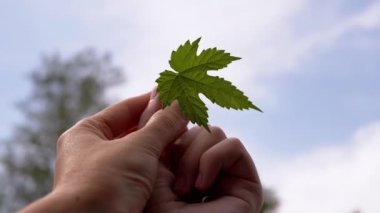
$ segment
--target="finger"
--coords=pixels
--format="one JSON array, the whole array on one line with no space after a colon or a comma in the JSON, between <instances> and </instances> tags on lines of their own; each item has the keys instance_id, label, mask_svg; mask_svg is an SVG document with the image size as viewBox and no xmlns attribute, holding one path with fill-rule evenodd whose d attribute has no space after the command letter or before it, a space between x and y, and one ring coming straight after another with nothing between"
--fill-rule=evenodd
<instances>
[{"instance_id":1,"label":"finger","mask_svg":"<svg viewBox=\"0 0 380 213\"><path fill-rule=\"evenodd\" d=\"M210 188L215 182L217 175L222 171L226 173L216 187L223 195L228 195L239 198L255 208L259 208L261 206L262 198L262 190L260 180L257 171L253 162L247 151L239 140L235 138L229 138L217 144L202 155L199 167L199 174L195 185L197 189L204 191Z\"/></svg>"},{"instance_id":2,"label":"finger","mask_svg":"<svg viewBox=\"0 0 380 213\"><path fill-rule=\"evenodd\" d=\"M162 108L156 88L154 88L151 93L150 98L150 100L146 108L142 114L139 121L138 128L139 129L143 127L148 121L152 115L160 109Z\"/></svg>"},{"instance_id":3,"label":"finger","mask_svg":"<svg viewBox=\"0 0 380 213\"><path fill-rule=\"evenodd\" d=\"M260 181L254 164L251 158L239 139L233 138L228 138L206 151L202 156L200 160L199 169L199 175L197 179L196 186L197 188L205 190L211 186L219 172L224 171L231 175L248 180L259 183Z\"/></svg>"},{"instance_id":4,"label":"finger","mask_svg":"<svg viewBox=\"0 0 380 213\"><path fill-rule=\"evenodd\" d=\"M207 132L206 130L202 129L194 140L190 144L184 154L179 163L178 170L176 173L176 181L174 189L180 195L185 195L189 193L193 187L198 174L199 162L202 155L206 151L217 143L225 139L226 137L223 131L219 128L210 126L211 133Z\"/></svg>"},{"instance_id":5,"label":"finger","mask_svg":"<svg viewBox=\"0 0 380 213\"><path fill-rule=\"evenodd\" d=\"M158 158L162 153L164 148L171 143L172 143L185 131L188 122L180 110L178 103L174 102L171 106L164 109L158 111L152 116L144 127L137 131L129 135L129 136L134 138L134 140L129 140L133 143L138 143L138 146L145 148L154 155Z\"/></svg>"},{"instance_id":6,"label":"finger","mask_svg":"<svg viewBox=\"0 0 380 213\"><path fill-rule=\"evenodd\" d=\"M109 139L113 139L137 125L139 121L139 119L149 100L150 92L136 97L130 98L108 107L88 119L94 124L93 126L105 136Z\"/></svg>"},{"instance_id":7,"label":"finger","mask_svg":"<svg viewBox=\"0 0 380 213\"><path fill-rule=\"evenodd\" d=\"M140 117L138 125L131 128L128 131L124 132L116 138L121 138L143 127L147 122L152 115L161 108L161 104L160 104L158 95L156 91L156 87L151 91L150 95L150 99L149 102Z\"/></svg>"},{"instance_id":8,"label":"finger","mask_svg":"<svg viewBox=\"0 0 380 213\"><path fill-rule=\"evenodd\" d=\"M199 126L194 126L196 127L193 127L182 135L172 144L168 147L168 152L166 161L166 165L170 168L173 173L176 173L177 167L179 163L180 160L191 143L191 142L195 140L195 139L202 130Z\"/></svg>"}]
</instances>

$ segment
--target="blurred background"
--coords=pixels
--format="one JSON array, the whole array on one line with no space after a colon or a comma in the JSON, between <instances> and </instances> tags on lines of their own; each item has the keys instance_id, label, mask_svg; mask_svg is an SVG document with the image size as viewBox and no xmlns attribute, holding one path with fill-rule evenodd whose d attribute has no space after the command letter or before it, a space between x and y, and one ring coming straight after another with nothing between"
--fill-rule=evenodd
<instances>
[{"instance_id":1,"label":"blurred background","mask_svg":"<svg viewBox=\"0 0 380 213\"><path fill-rule=\"evenodd\" d=\"M169 0L153 1L90 0L76 1L21 0L17 1L0 1L0 158L0 212L11 212L50 191L55 151L55 143L58 136L79 119L96 111L113 102L151 90L159 73L167 68L171 51L187 40L202 37L200 48L217 47L243 58L219 73L239 87L264 113L253 111L227 111L209 103L210 124L221 126L228 135L240 138L252 155L266 189L266 203L264 212L296 213L300 212L351 213L371 213L380 212L378 193L380 189L380 74L380 1L362 0L291 0L179 1Z\"/></svg>"}]
</instances>

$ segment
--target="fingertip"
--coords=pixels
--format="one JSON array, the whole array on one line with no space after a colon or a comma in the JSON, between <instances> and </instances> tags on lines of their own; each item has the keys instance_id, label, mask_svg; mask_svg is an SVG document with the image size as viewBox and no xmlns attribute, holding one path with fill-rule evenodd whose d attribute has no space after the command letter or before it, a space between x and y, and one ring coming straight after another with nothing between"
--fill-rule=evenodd
<instances>
[{"instance_id":1,"label":"fingertip","mask_svg":"<svg viewBox=\"0 0 380 213\"><path fill-rule=\"evenodd\" d=\"M174 113L185 122L187 123L188 121L184 115L182 111L178 101L176 100L175 100L170 104L171 105L167 107L163 110L171 111L170 112Z\"/></svg>"},{"instance_id":2,"label":"fingertip","mask_svg":"<svg viewBox=\"0 0 380 213\"><path fill-rule=\"evenodd\" d=\"M183 114L178 103L178 101L174 101L170 106L165 108L160 111L154 113L150 119L148 120L147 125L156 121L161 122L163 117L164 118L167 117L171 120L179 124L181 124L183 125L188 123L188 121ZM155 101L159 102L158 94L155 98ZM177 125L172 125L175 126Z\"/></svg>"},{"instance_id":3,"label":"fingertip","mask_svg":"<svg viewBox=\"0 0 380 213\"><path fill-rule=\"evenodd\" d=\"M152 95L155 92L153 91L152 90L150 101L149 101L147 106L141 116L139 122L138 127L139 129L146 125L149 120L153 114L162 108L161 104L159 100L159 96L157 95Z\"/></svg>"},{"instance_id":4,"label":"fingertip","mask_svg":"<svg viewBox=\"0 0 380 213\"><path fill-rule=\"evenodd\" d=\"M202 192L204 192L210 189L212 186L221 168L217 165L202 165L199 170L196 180L194 184L194 187L198 190Z\"/></svg>"},{"instance_id":5,"label":"fingertip","mask_svg":"<svg viewBox=\"0 0 380 213\"><path fill-rule=\"evenodd\" d=\"M144 127L140 129L141 136L150 138L151 140L155 140L156 145L161 144L160 150L162 151L168 144L172 143L186 130L188 121L184 117L180 111L174 106L171 106L164 109L159 110L152 115L149 119Z\"/></svg>"},{"instance_id":6,"label":"fingertip","mask_svg":"<svg viewBox=\"0 0 380 213\"><path fill-rule=\"evenodd\" d=\"M150 94L150 98L151 100L155 98L156 97L158 93L157 92L157 86L155 86L152 90Z\"/></svg>"},{"instance_id":7,"label":"fingertip","mask_svg":"<svg viewBox=\"0 0 380 213\"><path fill-rule=\"evenodd\" d=\"M115 138L129 130L131 128L137 125L142 114L144 110L147 105L149 98L149 93L145 93L145 94L134 97L129 98L118 103L112 105L104 109L89 118L94 122L99 123L93 127L101 126L106 128L96 129L101 131L104 134L108 134L108 138L112 139ZM103 132L107 129L108 133Z\"/></svg>"},{"instance_id":8,"label":"fingertip","mask_svg":"<svg viewBox=\"0 0 380 213\"><path fill-rule=\"evenodd\" d=\"M202 173L199 173L195 183L195 188L199 190L200 191L204 191L205 189L204 178Z\"/></svg>"}]
</instances>

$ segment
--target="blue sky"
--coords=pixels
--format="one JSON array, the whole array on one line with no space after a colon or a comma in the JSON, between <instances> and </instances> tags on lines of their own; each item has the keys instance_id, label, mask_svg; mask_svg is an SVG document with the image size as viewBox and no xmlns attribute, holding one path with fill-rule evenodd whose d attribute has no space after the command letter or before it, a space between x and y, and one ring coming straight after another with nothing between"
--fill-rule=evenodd
<instances>
[{"instance_id":1,"label":"blue sky","mask_svg":"<svg viewBox=\"0 0 380 213\"><path fill-rule=\"evenodd\" d=\"M0 53L1 129L0 140L10 134L13 124L23 120L13 105L26 96L30 88L26 75L28 71L36 67L42 54L59 51L65 56L87 47L94 47L101 51L109 51L114 54L116 63L124 68L128 81L125 85L113 91L110 95L118 99L129 97L151 89L159 72L168 67L167 61L171 50L186 40L202 36L201 48L217 46L243 58L220 73L244 91L265 113L251 111L239 112L227 111L210 105L210 122L224 128L229 135L241 138L257 163L265 184L274 187L283 201L280 212L342 212L360 208L368 212L378 210L370 201L370 193L357 202L345 194L362 193L368 184L380 186L379 181L367 182L379 176L380 171L375 165L380 163L380 159L368 157L365 147L380 147L379 125L380 113L380 1L338 0L308 1L304 0L264 1L239 0L233 1L130 1L56 1L39 0L35 1L0 1ZM331 195L343 194L335 203L316 206L308 198L308 190L317 190L320 185L329 186ZM374 171L353 183L346 183L359 186L351 191L345 191L347 187L340 187L345 175L363 171L362 155L371 160L365 169ZM331 178L318 180L313 184L292 186L292 181L297 180L300 184L309 174L322 175ZM322 158L331 160L324 164L317 161ZM330 166L340 173L330 172ZM346 169L345 164L355 165ZM292 170L292 175L283 171ZM275 179L280 175L287 178ZM327 199L320 198L320 203Z\"/></svg>"}]
</instances>

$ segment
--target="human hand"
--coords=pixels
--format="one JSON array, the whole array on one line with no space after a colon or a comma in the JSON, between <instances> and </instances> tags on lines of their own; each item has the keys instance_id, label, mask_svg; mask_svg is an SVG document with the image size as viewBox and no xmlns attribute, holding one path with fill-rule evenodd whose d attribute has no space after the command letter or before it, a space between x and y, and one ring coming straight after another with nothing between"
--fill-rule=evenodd
<instances>
[{"instance_id":1,"label":"human hand","mask_svg":"<svg viewBox=\"0 0 380 213\"><path fill-rule=\"evenodd\" d=\"M181 138L171 145L165 156L165 162L160 164L157 177L152 196L145 209L146 213L175 212L181 213L190 212L204 213L215 212L237 212L241 213L248 212L259 212L261 208L263 200L262 187L256 170L253 162L247 151L239 140L235 138L227 138L222 130L216 127L210 127L211 134L207 132L202 128L194 127L183 135ZM206 198L206 202L202 202Z\"/></svg>"},{"instance_id":2,"label":"human hand","mask_svg":"<svg viewBox=\"0 0 380 213\"><path fill-rule=\"evenodd\" d=\"M186 130L187 123L176 105L160 110L160 105L156 96L149 102L149 94L140 96L123 101L79 122L60 137L57 148L57 157L53 191L42 199L26 208L25 212L67 212L69 207L74 211L109 212L142 212L152 192L156 178L160 155L165 147L176 139ZM139 125L142 119L146 125ZM149 115L158 110L151 118Z\"/></svg>"}]
</instances>

